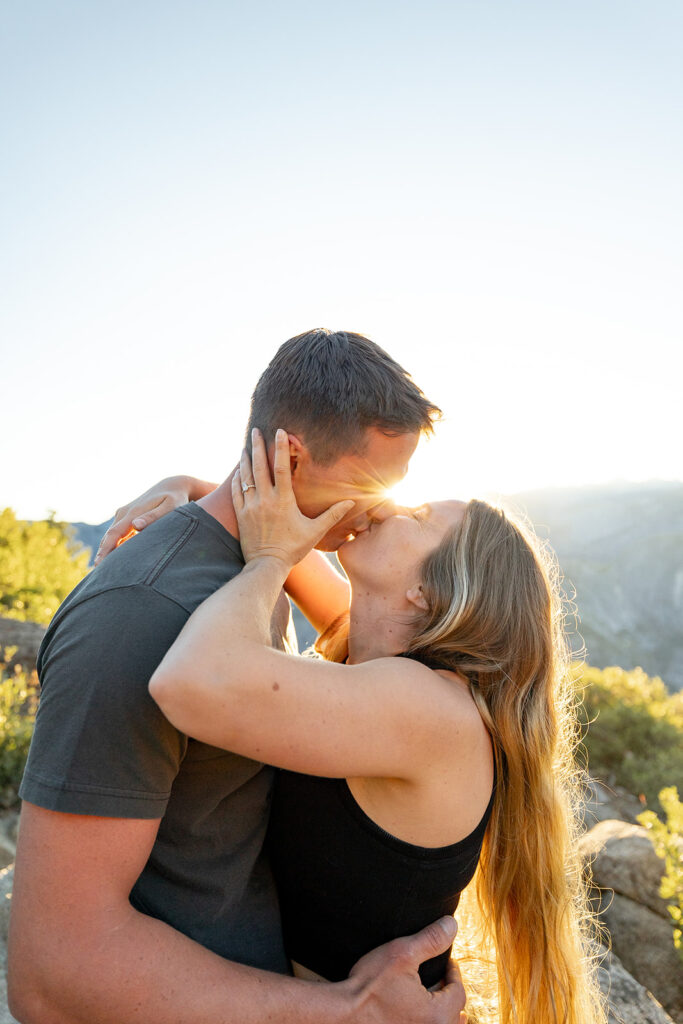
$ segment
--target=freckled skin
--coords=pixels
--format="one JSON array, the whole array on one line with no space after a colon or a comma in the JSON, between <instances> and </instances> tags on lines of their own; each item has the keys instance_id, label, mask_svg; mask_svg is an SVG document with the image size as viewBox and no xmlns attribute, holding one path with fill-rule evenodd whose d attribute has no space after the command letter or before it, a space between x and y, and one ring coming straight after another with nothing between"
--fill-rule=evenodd
<instances>
[{"instance_id":1,"label":"freckled skin","mask_svg":"<svg viewBox=\"0 0 683 1024\"><path fill-rule=\"evenodd\" d=\"M339 559L350 580L354 593L363 592L366 599L373 595L373 600L389 604L396 595L403 594L418 582L417 575L421 563L439 544L448 530L453 528L462 518L466 506L464 502L451 500L429 503L414 511L398 510L392 515L374 524L354 540L341 546L338 552Z\"/></svg>"},{"instance_id":2,"label":"freckled skin","mask_svg":"<svg viewBox=\"0 0 683 1024\"><path fill-rule=\"evenodd\" d=\"M278 691L280 687L278 683L276 682L275 681L272 685L273 692L274 691Z\"/></svg>"}]
</instances>

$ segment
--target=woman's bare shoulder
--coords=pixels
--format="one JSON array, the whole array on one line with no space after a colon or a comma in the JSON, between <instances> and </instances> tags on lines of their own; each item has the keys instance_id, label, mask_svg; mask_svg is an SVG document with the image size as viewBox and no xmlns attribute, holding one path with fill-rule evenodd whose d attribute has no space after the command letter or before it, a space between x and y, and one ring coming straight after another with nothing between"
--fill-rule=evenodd
<instances>
[{"instance_id":1,"label":"woman's bare shoulder","mask_svg":"<svg viewBox=\"0 0 683 1024\"><path fill-rule=\"evenodd\" d=\"M410 727L414 752L416 742L424 755L414 762L416 771L421 771L423 763L432 766L442 762L454 768L472 758L492 763L492 751L490 735L480 713L466 678L458 672L437 668L432 668L413 658L401 656L377 659L356 667L364 670L365 680L380 680L385 695L393 696L393 710L386 709L388 714L399 714Z\"/></svg>"},{"instance_id":2,"label":"woman's bare shoulder","mask_svg":"<svg viewBox=\"0 0 683 1024\"><path fill-rule=\"evenodd\" d=\"M490 799L493 783L493 750L490 736L478 710L467 681L461 674L445 670L434 670L415 660L396 657L394 669L404 682L409 681L413 695L414 717L411 729L413 747L410 766L406 766L403 779L354 779L349 782L352 793L365 812L384 829L404 840L421 846L438 847L455 843L469 835L481 820ZM392 666L385 665L379 670L388 672Z\"/></svg>"},{"instance_id":3,"label":"woman's bare shoulder","mask_svg":"<svg viewBox=\"0 0 683 1024\"><path fill-rule=\"evenodd\" d=\"M378 677L389 673L397 684L408 684L411 701L416 705L432 707L438 712L438 720L453 718L464 726L469 726L479 735L482 727L486 730L471 691L467 678L459 672L438 667L431 667L407 655L378 659L365 663L365 667Z\"/></svg>"}]
</instances>

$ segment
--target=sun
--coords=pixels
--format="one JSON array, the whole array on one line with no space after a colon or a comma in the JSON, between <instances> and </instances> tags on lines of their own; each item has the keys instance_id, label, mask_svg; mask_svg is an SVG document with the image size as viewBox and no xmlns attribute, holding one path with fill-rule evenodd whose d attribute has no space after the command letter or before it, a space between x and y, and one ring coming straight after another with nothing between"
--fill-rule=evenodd
<instances>
[{"instance_id":1,"label":"sun","mask_svg":"<svg viewBox=\"0 0 683 1024\"><path fill-rule=\"evenodd\" d=\"M475 498L487 498L492 492L499 493L509 484L508 480L500 482L491 478L490 460L485 453L485 444L464 445L455 424L441 424L435 436L421 441L411 461L406 477L392 489L389 497L398 504L410 507L417 507L427 502L455 499L465 501Z\"/></svg>"},{"instance_id":2,"label":"sun","mask_svg":"<svg viewBox=\"0 0 683 1024\"><path fill-rule=\"evenodd\" d=\"M439 465L439 453L435 445L431 444L420 446L412 459L406 477L391 490L388 496L398 504L410 507L417 507L427 502L460 496L455 493L456 489L452 480L445 477Z\"/></svg>"}]
</instances>

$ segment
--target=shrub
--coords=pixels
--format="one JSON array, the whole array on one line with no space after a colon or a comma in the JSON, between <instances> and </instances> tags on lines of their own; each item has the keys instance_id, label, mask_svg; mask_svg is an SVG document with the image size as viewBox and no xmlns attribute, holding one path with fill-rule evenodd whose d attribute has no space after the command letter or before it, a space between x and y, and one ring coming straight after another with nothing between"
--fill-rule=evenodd
<instances>
[{"instance_id":1,"label":"shrub","mask_svg":"<svg viewBox=\"0 0 683 1024\"><path fill-rule=\"evenodd\" d=\"M4 660L0 664L0 806L9 807L17 801L19 785L23 774L33 729L38 698L38 690L36 682L21 671L9 671L6 666L14 652L9 648L5 648Z\"/></svg>"},{"instance_id":2,"label":"shrub","mask_svg":"<svg viewBox=\"0 0 683 1024\"><path fill-rule=\"evenodd\" d=\"M574 667L576 686L582 701L579 707L579 716L584 732L582 743L590 775L610 785L619 785L636 795L643 795L649 805L659 810L658 794L664 787L675 785L683 793L683 693L670 694L661 679L648 677L640 667L630 671L615 667L600 670L581 664Z\"/></svg>"},{"instance_id":3,"label":"shrub","mask_svg":"<svg viewBox=\"0 0 683 1024\"><path fill-rule=\"evenodd\" d=\"M662 822L652 811L647 811L637 817L639 822L648 829L657 855L665 861L665 872L661 882L660 895L669 902L669 911L674 923L674 943L683 961L683 804L679 798L676 787L668 787L659 792L659 802L663 808L666 816L666 822Z\"/></svg>"}]
</instances>

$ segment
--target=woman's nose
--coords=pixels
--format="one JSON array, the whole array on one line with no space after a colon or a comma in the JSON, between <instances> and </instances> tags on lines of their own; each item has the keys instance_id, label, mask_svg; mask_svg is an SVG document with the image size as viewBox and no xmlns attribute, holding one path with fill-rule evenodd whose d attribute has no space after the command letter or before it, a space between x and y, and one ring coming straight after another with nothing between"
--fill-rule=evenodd
<instances>
[{"instance_id":1,"label":"woman's nose","mask_svg":"<svg viewBox=\"0 0 683 1024\"><path fill-rule=\"evenodd\" d=\"M394 514L394 504L391 500L386 500L371 509L369 514L372 521L380 523L389 517Z\"/></svg>"},{"instance_id":2,"label":"woman's nose","mask_svg":"<svg viewBox=\"0 0 683 1024\"><path fill-rule=\"evenodd\" d=\"M375 522L382 522L388 518L395 515L400 514L405 511L404 507L399 505L392 499L388 498L370 510L368 514L371 520Z\"/></svg>"}]
</instances>

